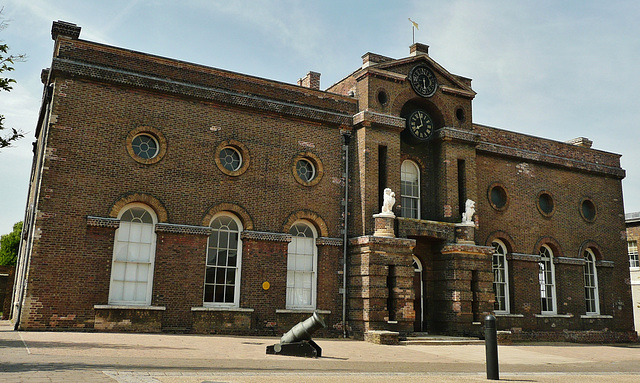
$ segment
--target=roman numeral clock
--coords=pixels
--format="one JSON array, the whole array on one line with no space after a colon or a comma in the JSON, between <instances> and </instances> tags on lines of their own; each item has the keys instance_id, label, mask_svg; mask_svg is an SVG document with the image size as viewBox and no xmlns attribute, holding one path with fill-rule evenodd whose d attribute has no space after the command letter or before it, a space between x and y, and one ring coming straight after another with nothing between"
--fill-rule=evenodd
<instances>
[{"instance_id":1,"label":"roman numeral clock","mask_svg":"<svg viewBox=\"0 0 640 383\"><path fill-rule=\"evenodd\" d=\"M410 140L416 142L425 142L430 138L434 130L434 123L432 119L426 111L422 109L414 109L406 118L406 131ZM414 91L422 97L428 98L434 95L438 86L437 80L433 72L429 68L424 65L417 65L409 71L408 79Z\"/></svg>"}]
</instances>

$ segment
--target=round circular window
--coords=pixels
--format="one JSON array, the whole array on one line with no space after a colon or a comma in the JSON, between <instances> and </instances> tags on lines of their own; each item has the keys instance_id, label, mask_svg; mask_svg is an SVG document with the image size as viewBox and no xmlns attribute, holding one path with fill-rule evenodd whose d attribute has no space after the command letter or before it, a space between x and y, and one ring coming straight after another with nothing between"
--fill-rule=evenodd
<instances>
[{"instance_id":1,"label":"round circular window","mask_svg":"<svg viewBox=\"0 0 640 383\"><path fill-rule=\"evenodd\" d=\"M292 170L295 180L299 183L305 186L312 186L317 184L323 176L323 171L322 164L319 158L312 153L308 152L306 153L302 153L295 157L292 164Z\"/></svg>"},{"instance_id":2,"label":"round circular window","mask_svg":"<svg viewBox=\"0 0 640 383\"><path fill-rule=\"evenodd\" d=\"M544 216L549 217L553 215L554 209L554 201L552 196L549 192L543 191L538 194L537 207L540 213Z\"/></svg>"},{"instance_id":3,"label":"round circular window","mask_svg":"<svg viewBox=\"0 0 640 383\"><path fill-rule=\"evenodd\" d=\"M305 182L309 182L313 180L315 176L315 169L313 165L309 160L305 159L299 159L296 165L296 171L299 178Z\"/></svg>"},{"instance_id":4,"label":"round circular window","mask_svg":"<svg viewBox=\"0 0 640 383\"><path fill-rule=\"evenodd\" d=\"M498 210L502 210L506 208L508 200L508 196L506 191L504 187L499 183L495 183L490 186L488 193L488 198L491 205L494 209Z\"/></svg>"},{"instance_id":5,"label":"round circular window","mask_svg":"<svg viewBox=\"0 0 640 383\"><path fill-rule=\"evenodd\" d=\"M139 127L129 132L126 139L126 149L130 156L137 162L145 164L152 164L161 160L166 153L167 147L167 142L163 135L158 129L152 127L145 126Z\"/></svg>"},{"instance_id":6,"label":"round circular window","mask_svg":"<svg viewBox=\"0 0 640 383\"><path fill-rule=\"evenodd\" d=\"M584 198L581 203L580 210L581 216L587 221L592 222L595 220L596 216L597 213L595 204L588 198Z\"/></svg>"},{"instance_id":7,"label":"round circular window","mask_svg":"<svg viewBox=\"0 0 640 383\"><path fill-rule=\"evenodd\" d=\"M220 143L216 148L215 161L218 168L225 174L232 176L238 176L244 173L248 168L250 160L250 157L248 149L243 143L235 140L228 140Z\"/></svg>"},{"instance_id":8,"label":"round circular window","mask_svg":"<svg viewBox=\"0 0 640 383\"><path fill-rule=\"evenodd\" d=\"M465 119L465 113L463 109L461 108L457 108L455 112L456 117L458 121L463 122Z\"/></svg>"},{"instance_id":9,"label":"round circular window","mask_svg":"<svg viewBox=\"0 0 640 383\"><path fill-rule=\"evenodd\" d=\"M226 169L233 172L239 170L242 164L242 156L239 151L232 147L224 147L220 152L220 161L222 166Z\"/></svg>"},{"instance_id":10,"label":"round circular window","mask_svg":"<svg viewBox=\"0 0 640 383\"><path fill-rule=\"evenodd\" d=\"M387 93L383 90L380 90L377 95L378 102L382 105L385 105L388 101L388 97Z\"/></svg>"},{"instance_id":11,"label":"round circular window","mask_svg":"<svg viewBox=\"0 0 640 383\"><path fill-rule=\"evenodd\" d=\"M131 145L135 155L143 159L151 159L157 156L159 151L159 147L158 143L154 137L148 134L144 133L143 134L139 134L133 138Z\"/></svg>"}]
</instances>

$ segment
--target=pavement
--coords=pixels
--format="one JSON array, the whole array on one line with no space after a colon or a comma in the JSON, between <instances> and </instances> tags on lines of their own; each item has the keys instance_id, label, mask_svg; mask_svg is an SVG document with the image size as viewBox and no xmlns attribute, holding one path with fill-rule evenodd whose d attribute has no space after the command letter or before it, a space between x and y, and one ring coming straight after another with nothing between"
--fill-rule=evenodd
<instances>
[{"instance_id":1,"label":"pavement","mask_svg":"<svg viewBox=\"0 0 640 383\"><path fill-rule=\"evenodd\" d=\"M69 332L34 332L14 331L9 321L0 321L0 382L89 382L152 383L307 382L487 382L484 345L379 345L347 339L313 339L322 347L323 357L315 359L265 354L266 346L277 343L279 338L194 335ZM562 343L534 343L523 345L498 346L500 380L512 382L640 382L640 344L598 345L582 345Z\"/></svg>"}]
</instances>

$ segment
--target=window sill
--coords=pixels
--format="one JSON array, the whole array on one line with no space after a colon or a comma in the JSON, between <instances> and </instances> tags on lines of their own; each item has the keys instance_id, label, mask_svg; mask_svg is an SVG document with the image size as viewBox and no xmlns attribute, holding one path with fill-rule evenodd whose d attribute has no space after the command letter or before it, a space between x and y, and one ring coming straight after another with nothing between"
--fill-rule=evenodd
<instances>
[{"instance_id":1,"label":"window sill","mask_svg":"<svg viewBox=\"0 0 640 383\"><path fill-rule=\"evenodd\" d=\"M580 318L583 319L613 319L613 316L611 315L590 314L589 314L585 314L587 315L581 315Z\"/></svg>"},{"instance_id":2,"label":"window sill","mask_svg":"<svg viewBox=\"0 0 640 383\"><path fill-rule=\"evenodd\" d=\"M575 316L572 314L534 314L535 317L548 318L572 318Z\"/></svg>"},{"instance_id":3,"label":"window sill","mask_svg":"<svg viewBox=\"0 0 640 383\"><path fill-rule=\"evenodd\" d=\"M284 314L303 313L307 313L312 314L315 312L319 313L317 314L327 315L331 314L331 310L325 310L305 309L277 309L276 312L278 314Z\"/></svg>"},{"instance_id":4,"label":"window sill","mask_svg":"<svg viewBox=\"0 0 640 383\"><path fill-rule=\"evenodd\" d=\"M94 305L93 308L97 310L112 310L116 309L135 310L163 311L167 311L165 306L158 306L136 305Z\"/></svg>"},{"instance_id":5,"label":"window sill","mask_svg":"<svg viewBox=\"0 0 640 383\"><path fill-rule=\"evenodd\" d=\"M519 314L503 313L495 313L494 315L495 317L512 318L523 318L524 316L523 314Z\"/></svg>"},{"instance_id":6,"label":"window sill","mask_svg":"<svg viewBox=\"0 0 640 383\"><path fill-rule=\"evenodd\" d=\"M229 307L225 307L221 306L222 307L193 307L192 306L191 311L219 311L238 312L254 312L254 309L250 308Z\"/></svg>"}]
</instances>

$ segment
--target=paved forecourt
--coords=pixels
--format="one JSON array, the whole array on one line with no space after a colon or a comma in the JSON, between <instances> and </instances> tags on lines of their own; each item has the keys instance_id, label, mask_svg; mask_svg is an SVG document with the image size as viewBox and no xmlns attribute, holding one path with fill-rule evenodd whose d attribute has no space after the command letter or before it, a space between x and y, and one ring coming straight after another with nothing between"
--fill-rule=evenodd
<instances>
[{"instance_id":1,"label":"paved forecourt","mask_svg":"<svg viewBox=\"0 0 640 383\"><path fill-rule=\"evenodd\" d=\"M279 338L186 335L67 332L14 332L9 322L0 322L0 382L161 382L165 383L218 382L344 381L359 382L419 382L454 381L467 382L486 381L484 345L425 345L395 346L377 345L360 341L336 339L315 339L323 349L323 357L318 359L300 358L265 354L265 347L277 342ZM511 381L548 382L563 380L629 382L640 381L640 345L579 345L558 343L553 345L545 344L499 346L500 377Z\"/></svg>"}]
</instances>

